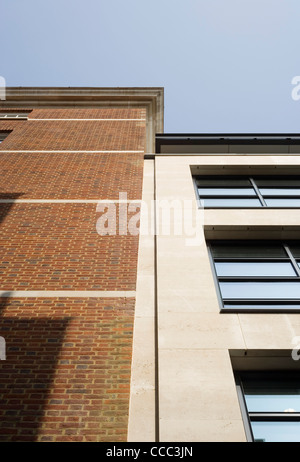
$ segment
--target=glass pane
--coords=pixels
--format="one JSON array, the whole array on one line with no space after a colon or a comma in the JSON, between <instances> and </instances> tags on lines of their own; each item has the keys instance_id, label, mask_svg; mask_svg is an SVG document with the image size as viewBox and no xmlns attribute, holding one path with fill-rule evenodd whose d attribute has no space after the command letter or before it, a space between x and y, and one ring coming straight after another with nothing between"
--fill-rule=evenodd
<instances>
[{"instance_id":1,"label":"glass pane","mask_svg":"<svg viewBox=\"0 0 300 462\"><path fill-rule=\"evenodd\" d=\"M254 439L257 442L300 442L300 422L263 422L251 422Z\"/></svg>"},{"instance_id":2,"label":"glass pane","mask_svg":"<svg viewBox=\"0 0 300 462\"><path fill-rule=\"evenodd\" d=\"M259 379L249 379L243 380L243 385L246 403L249 412L300 412L300 382L298 378L289 379L279 378L274 374L270 374L270 376L261 380Z\"/></svg>"},{"instance_id":3,"label":"glass pane","mask_svg":"<svg viewBox=\"0 0 300 462\"><path fill-rule=\"evenodd\" d=\"M300 244L289 244L288 246L294 257L300 257Z\"/></svg>"},{"instance_id":4,"label":"glass pane","mask_svg":"<svg viewBox=\"0 0 300 462\"><path fill-rule=\"evenodd\" d=\"M300 281L294 282L278 282L275 281L271 282L220 282L220 287L223 298L228 299L296 299L300 298Z\"/></svg>"},{"instance_id":5,"label":"glass pane","mask_svg":"<svg viewBox=\"0 0 300 462\"><path fill-rule=\"evenodd\" d=\"M212 253L214 257L225 257L223 258L229 257L233 258L254 257L254 258L258 257L262 258L273 257L287 257L284 247L280 244L272 244L268 242L262 243L257 243L250 244L236 241L236 244L227 243L229 244L219 244L215 242L211 243Z\"/></svg>"},{"instance_id":6,"label":"glass pane","mask_svg":"<svg viewBox=\"0 0 300 462\"><path fill-rule=\"evenodd\" d=\"M205 196L256 196L254 189L250 188L200 188L198 189L200 197Z\"/></svg>"},{"instance_id":7,"label":"glass pane","mask_svg":"<svg viewBox=\"0 0 300 462\"><path fill-rule=\"evenodd\" d=\"M287 262L216 262L215 265L218 276L296 276L296 273L293 268L291 264Z\"/></svg>"},{"instance_id":8,"label":"glass pane","mask_svg":"<svg viewBox=\"0 0 300 462\"><path fill-rule=\"evenodd\" d=\"M299 199L289 198L282 199L276 198L264 198L267 206L272 207L300 207L300 197Z\"/></svg>"},{"instance_id":9,"label":"glass pane","mask_svg":"<svg viewBox=\"0 0 300 462\"><path fill-rule=\"evenodd\" d=\"M201 204L205 207L239 207L243 208L244 207L261 207L261 203L260 203L259 199L254 198L252 199L240 198L242 199L233 199L227 198L229 199L217 198L201 198Z\"/></svg>"},{"instance_id":10,"label":"glass pane","mask_svg":"<svg viewBox=\"0 0 300 462\"><path fill-rule=\"evenodd\" d=\"M224 177L218 176L220 177L197 177L196 180L198 186L201 187L213 187L211 188L218 187L247 187L251 186L251 184L249 180L250 179L237 177L238 178L229 178L225 176Z\"/></svg>"},{"instance_id":11,"label":"glass pane","mask_svg":"<svg viewBox=\"0 0 300 462\"><path fill-rule=\"evenodd\" d=\"M262 310L266 311L268 310L272 311L277 310L288 310L286 309L295 310L300 310L300 299L299 302L295 302L289 301L286 303L267 302L263 303L255 302L243 302L239 301L235 302L224 302L224 308L229 310L244 310L242 309L249 310Z\"/></svg>"},{"instance_id":12,"label":"glass pane","mask_svg":"<svg viewBox=\"0 0 300 462\"><path fill-rule=\"evenodd\" d=\"M254 178L254 180L257 186L262 187L280 187L284 188L285 187L295 187L295 186L300 188L300 177L295 177L285 178L279 177L277 178L274 176L270 178Z\"/></svg>"},{"instance_id":13,"label":"glass pane","mask_svg":"<svg viewBox=\"0 0 300 462\"><path fill-rule=\"evenodd\" d=\"M262 195L273 196L300 196L300 188L260 188L260 191Z\"/></svg>"}]
</instances>

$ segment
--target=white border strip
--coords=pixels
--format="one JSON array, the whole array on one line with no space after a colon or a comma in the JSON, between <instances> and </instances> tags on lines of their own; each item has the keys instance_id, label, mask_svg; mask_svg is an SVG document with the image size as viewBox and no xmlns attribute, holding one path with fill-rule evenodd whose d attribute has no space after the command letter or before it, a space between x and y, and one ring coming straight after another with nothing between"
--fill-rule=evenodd
<instances>
[{"instance_id":1,"label":"white border strip","mask_svg":"<svg viewBox=\"0 0 300 462\"><path fill-rule=\"evenodd\" d=\"M39 119L29 118L26 120L33 121L91 121L118 121L116 122L123 121L139 121L145 122L146 120L145 118L139 119L138 118L132 119L105 119L101 118L93 119L89 119L81 118L83 119L77 118L62 118L64 119L56 118L49 118ZM2 118L4 119L0 119L1 120L20 120L15 118L12 119L8 119Z\"/></svg>"},{"instance_id":2,"label":"white border strip","mask_svg":"<svg viewBox=\"0 0 300 462\"><path fill-rule=\"evenodd\" d=\"M56 297L65 298L129 298L135 298L137 292L133 291L79 291L73 291L57 290L49 291L45 290L29 291L8 290L4 291L2 290L0 293L0 298L58 298Z\"/></svg>"},{"instance_id":3,"label":"white border strip","mask_svg":"<svg viewBox=\"0 0 300 462\"><path fill-rule=\"evenodd\" d=\"M127 442L151 442L156 441L156 346L155 331L156 327L155 298L155 251L154 228L154 220L152 220L151 232L149 236L141 235L139 239L138 260L136 290L136 302L135 306L130 388L130 394ZM148 210L151 210L151 203L154 199L154 160L146 160L144 165L143 180L143 198L140 221L142 227L144 222L148 224ZM153 218L154 209L151 218Z\"/></svg>"},{"instance_id":4,"label":"white border strip","mask_svg":"<svg viewBox=\"0 0 300 462\"><path fill-rule=\"evenodd\" d=\"M101 203L108 204L106 203L122 204L141 203L141 199L130 200L130 199L126 200L122 200L102 199L101 200L95 199L41 199L0 199L0 204L13 203L70 203L79 204L84 203L82 204L89 203L96 204Z\"/></svg>"},{"instance_id":5,"label":"white border strip","mask_svg":"<svg viewBox=\"0 0 300 462\"><path fill-rule=\"evenodd\" d=\"M145 151L143 150L96 150L92 151L86 150L69 150L65 149L67 150L0 150L0 153L53 153L124 153L122 154L131 153L145 153Z\"/></svg>"}]
</instances>

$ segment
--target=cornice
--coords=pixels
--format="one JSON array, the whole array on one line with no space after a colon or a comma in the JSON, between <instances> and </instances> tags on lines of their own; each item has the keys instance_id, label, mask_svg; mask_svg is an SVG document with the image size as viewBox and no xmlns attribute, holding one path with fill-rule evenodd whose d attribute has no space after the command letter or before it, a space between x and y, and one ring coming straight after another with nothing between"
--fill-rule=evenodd
<instances>
[{"instance_id":1,"label":"cornice","mask_svg":"<svg viewBox=\"0 0 300 462\"><path fill-rule=\"evenodd\" d=\"M160 87L6 87L6 102L8 103L16 100L21 101L27 101L31 100L36 103L49 102L64 101L67 103L71 102L90 101L95 101L112 100L127 101L132 99L133 101L148 100L148 101L159 98L164 95L163 94L164 89Z\"/></svg>"},{"instance_id":2,"label":"cornice","mask_svg":"<svg viewBox=\"0 0 300 462\"><path fill-rule=\"evenodd\" d=\"M6 87L6 100L0 102L0 107L11 108L49 108L54 107L61 108L74 107L91 108L117 106L118 107L145 107L147 111L147 152L155 152L155 137L156 133L163 133L164 125L164 87Z\"/></svg>"}]
</instances>

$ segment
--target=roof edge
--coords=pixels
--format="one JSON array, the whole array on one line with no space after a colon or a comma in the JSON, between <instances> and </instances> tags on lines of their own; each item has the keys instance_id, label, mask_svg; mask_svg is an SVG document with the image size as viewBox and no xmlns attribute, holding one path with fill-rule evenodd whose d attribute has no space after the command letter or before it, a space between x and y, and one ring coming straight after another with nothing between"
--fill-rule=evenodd
<instances>
[{"instance_id":1,"label":"roof edge","mask_svg":"<svg viewBox=\"0 0 300 462\"><path fill-rule=\"evenodd\" d=\"M49 108L53 107L60 108L74 107L89 108L109 107L113 106L122 107L145 107L147 112L147 152L155 152L155 137L156 133L162 133L164 129L164 87L5 87L5 99L0 101L0 108Z\"/></svg>"}]
</instances>

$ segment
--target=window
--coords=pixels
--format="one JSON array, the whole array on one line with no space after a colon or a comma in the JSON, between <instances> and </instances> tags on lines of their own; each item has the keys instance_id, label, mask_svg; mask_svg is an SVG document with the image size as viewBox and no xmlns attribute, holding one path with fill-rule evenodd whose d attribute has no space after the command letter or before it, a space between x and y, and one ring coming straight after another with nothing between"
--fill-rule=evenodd
<instances>
[{"instance_id":1,"label":"window","mask_svg":"<svg viewBox=\"0 0 300 462\"><path fill-rule=\"evenodd\" d=\"M241 311L300 311L300 241L296 242L248 241L211 241L208 245L216 281L218 293L222 310L234 312Z\"/></svg>"},{"instance_id":2,"label":"window","mask_svg":"<svg viewBox=\"0 0 300 462\"><path fill-rule=\"evenodd\" d=\"M300 442L300 373L290 371L270 372L253 371L236 373L237 390L246 432L248 441L261 442Z\"/></svg>"},{"instance_id":3,"label":"window","mask_svg":"<svg viewBox=\"0 0 300 462\"><path fill-rule=\"evenodd\" d=\"M25 120L23 119L27 120L28 118L28 113L14 113L16 112L8 113L1 113L0 111L0 121L1 119L8 120L14 120L18 119Z\"/></svg>"},{"instance_id":4,"label":"window","mask_svg":"<svg viewBox=\"0 0 300 462\"><path fill-rule=\"evenodd\" d=\"M195 177L195 183L199 201L201 206L207 208L261 208L259 207L291 208L300 207L300 176L288 176L284 177L280 176L267 177L259 176L254 177L236 176L220 176L199 176Z\"/></svg>"}]
</instances>

